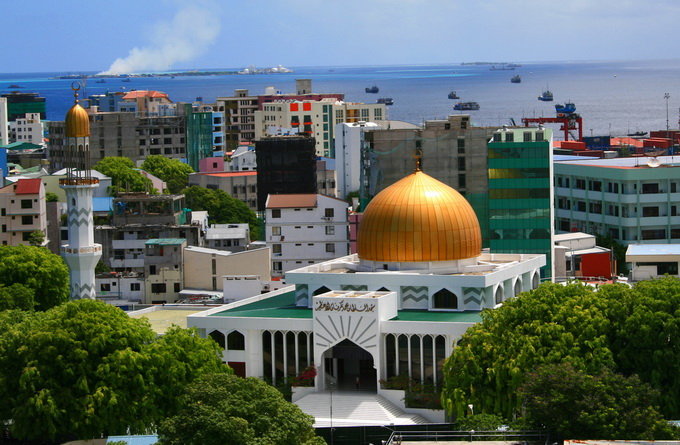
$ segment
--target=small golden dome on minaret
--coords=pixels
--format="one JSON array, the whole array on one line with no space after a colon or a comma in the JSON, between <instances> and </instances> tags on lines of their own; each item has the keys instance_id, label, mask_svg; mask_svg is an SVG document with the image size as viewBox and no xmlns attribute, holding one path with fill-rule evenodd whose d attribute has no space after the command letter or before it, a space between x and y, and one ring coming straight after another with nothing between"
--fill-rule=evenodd
<instances>
[{"instance_id":1,"label":"small golden dome on minaret","mask_svg":"<svg viewBox=\"0 0 680 445\"><path fill-rule=\"evenodd\" d=\"M90 137L90 131L89 116L87 112L78 102L78 90L81 88L78 86L77 88L73 88L74 91L75 101L74 105L70 108L66 115L65 122L65 137Z\"/></svg>"}]
</instances>

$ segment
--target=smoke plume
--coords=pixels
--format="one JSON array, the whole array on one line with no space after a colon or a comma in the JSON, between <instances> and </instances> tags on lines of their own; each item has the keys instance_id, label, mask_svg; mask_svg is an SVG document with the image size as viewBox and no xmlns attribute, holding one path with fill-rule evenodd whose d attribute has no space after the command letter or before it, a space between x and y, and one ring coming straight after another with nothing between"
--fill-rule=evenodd
<instances>
[{"instance_id":1,"label":"smoke plume","mask_svg":"<svg viewBox=\"0 0 680 445\"><path fill-rule=\"evenodd\" d=\"M218 16L218 9L212 2L194 1L189 4L184 2L173 18L169 21L157 23L153 28L150 44L141 48L137 47L131 49L127 57L116 59L107 70L99 74L111 75L160 71L168 70L177 63L191 60L206 51L218 36L220 27L220 22Z\"/></svg>"}]
</instances>

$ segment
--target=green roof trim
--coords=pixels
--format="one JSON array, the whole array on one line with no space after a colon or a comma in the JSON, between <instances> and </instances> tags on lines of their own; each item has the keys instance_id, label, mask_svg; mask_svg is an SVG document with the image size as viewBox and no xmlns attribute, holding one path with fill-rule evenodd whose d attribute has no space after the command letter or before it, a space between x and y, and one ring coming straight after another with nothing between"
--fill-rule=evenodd
<instances>
[{"instance_id":1,"label":"green roof trim","mask_svg":"<svg viewBox=\"0 0 680 445\"><path fill-rule=\"evenodd\" d=\"M403 310L398 312L397 317L391 319L390 321L406 321L443 322L450 322L473 323L481 322L481 311L449 312L442 312L423 310Z\"/></svg>"},{"instance_id":2,"label":"green roof trim","mask_svg":"<svg viewBox=\"0 0 680 445\"><path fill-rule=\"evenodd\" d=\"M292 318L311 319L313 316L311 308L296 306L295 299L295 292L292 291L267 298L251 303L221 312L212 315L212 316L231 317L247 317L270 318Z\"/></svg>"},{"instance_id":3,"label":"green roof trim","mask_svg":"<svg viewBox=\"0 0 680 445\"><path fill-rule=\"evenodd\" d=\"M296 306L295 297L295 292L291 291L231 309L216 313L210 316L225 317L281 318L313 319L313 310L306 307ZM474 311L460 312L438 312L423 310L401 310L391 321L404 321L447 322L476 323L481 321L481 312Z\"/></svg>"},{"instance_id":4,"label":"green roof trim","mask_svg":"<svg viewBox=\"0 0 680 445\"><path fill-rule=\"evenodd\" d=\"M161 238L159 239L151 239L146 241L144 245L179 245L185 242L186 240L187 239L171 238Z\"/></svg>"}]
</instances>

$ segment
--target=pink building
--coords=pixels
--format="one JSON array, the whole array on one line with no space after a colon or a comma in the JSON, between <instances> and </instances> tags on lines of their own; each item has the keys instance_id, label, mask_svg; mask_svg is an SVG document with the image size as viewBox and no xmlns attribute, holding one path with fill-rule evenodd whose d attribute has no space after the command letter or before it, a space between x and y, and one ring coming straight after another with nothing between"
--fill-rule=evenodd
<instances>
[{"instance_id":1,"label":"pink building","mask_svg":"<svg viewBox=\"0 0 680 445\"><path fill-rule=\"evenodd\" d=\"M215 157L209 157L199 160L199 172L203 173L220 172L224 172L224 158L220 156Z\"/></svg>"},{"instance_id":2,"label":"pink building","mask_svg":"<svg viewBox=\"0 0 680 445\"><path fill-rule=\"evenodd\" d=\"M44 186L40 178L19 179L16 183L0 188L0 244L5 245L27 245L31 233L35 231L42 231L46 236L47 228L45 192ZM44 243L48 243L46 237Z\"/></svg>"}]
</instances>

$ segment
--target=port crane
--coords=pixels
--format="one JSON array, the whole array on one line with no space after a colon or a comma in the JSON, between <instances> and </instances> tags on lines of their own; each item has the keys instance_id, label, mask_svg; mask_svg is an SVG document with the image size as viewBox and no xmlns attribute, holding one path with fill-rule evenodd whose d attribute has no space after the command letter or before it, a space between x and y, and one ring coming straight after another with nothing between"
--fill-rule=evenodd
<instances>
[{"instance_id":1,"label":"port crane","mask_svg":"<svg viewBox=\"0 0 680 445\"><path fill-rule=\"evenodd\" d=\"M560 131L564 132L564 140L566 141L570 140L583 141L583 120L581 116L575 112L575 104L568 102L563 105L559 104L555 105L556 113L556 117L521 118L525 127L528 127L531 123L536 124L557 123L561 124ZM577 131L578 137L575 137L572 133L573 130Z\"/></svg>"}]
</instances>

